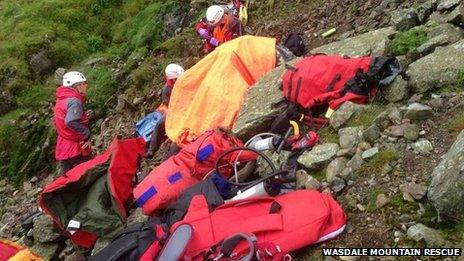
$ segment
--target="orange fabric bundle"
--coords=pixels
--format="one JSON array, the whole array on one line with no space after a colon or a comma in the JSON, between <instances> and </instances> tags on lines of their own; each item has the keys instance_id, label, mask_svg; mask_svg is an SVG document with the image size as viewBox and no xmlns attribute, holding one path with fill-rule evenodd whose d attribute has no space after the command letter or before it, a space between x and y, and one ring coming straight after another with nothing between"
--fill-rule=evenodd
<instances>
[{"instance_id":1,"label":"orange fabric bundle","mask_svg":"<svg viewBox=\"0 0 464 261\"><path fill-rule=\"evenodd\" d=\"M43 259L33 253L28 249L21 245L15 242L10 241L5 239L0 239L0 261L26 261L24 260L33 261L42 261Z\"/></svg>"},{"instance_id":2,"label":"orange fabric bundle","mask_svg":"<svg viewBox=\"0 0 464 261\"><path fill-rule=\"evenodd\" d=\"M252 36L243 36L219 46L216 50L209 54L188 70L177 80L172 92L165 125L168 137L178 145L182 147L207 130L219 127L228 128L232 127L245 98L248 89L261 77L275 67L276 61L275 39L271 38Z\"/></svg>"}]
</instances>

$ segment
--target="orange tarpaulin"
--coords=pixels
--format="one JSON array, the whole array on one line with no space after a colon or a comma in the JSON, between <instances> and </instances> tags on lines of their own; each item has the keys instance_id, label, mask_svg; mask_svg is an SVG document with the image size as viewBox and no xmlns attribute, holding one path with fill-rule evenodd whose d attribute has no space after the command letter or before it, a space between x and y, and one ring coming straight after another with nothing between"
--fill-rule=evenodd
<instances>
[{"instance_id":1,"label":"orange tarpaulin","mask_svg":"<svg viewBox=\"0 0 464 261\"><path fill-rule=\"evenodd\" d=\"M1 239L0 237L0 261L40 261L44 260L30 251L30 250L23 246L15 242L10 241L6 239Z\"/></svg>"},{"instance_id":2,"label":"orange tarpaulin","mask_svg":"<svg viewBox=\"0 0 464 261\"><path fill-rule=\"evenodd\" d=\"M165 126L168 137L180 146L187 144L194 138L201 135L204 131L218 127L231 128L242 105L248 89L261 77L275 67L276 61L275 39L271 38L252 36L243 36L225 43L217 48L184 73L176 82L171 95Z\"/></svg>"}]
</instances>

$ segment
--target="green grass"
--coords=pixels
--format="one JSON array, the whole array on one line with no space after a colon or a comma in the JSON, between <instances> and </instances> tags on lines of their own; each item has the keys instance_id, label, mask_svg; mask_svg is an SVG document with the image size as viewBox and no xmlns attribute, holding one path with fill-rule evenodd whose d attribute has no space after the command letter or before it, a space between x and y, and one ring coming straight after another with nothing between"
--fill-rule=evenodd
<instances>
[{"instance_id":1,"label":"green grass","mask_svg":"<svg viewBox=\"0 0 464 261\"><path fill-rule=\"evenodd\" d=\"M414 50L421 45L427 41L427 33L423 30L415 29L411 29L404 32L398 32L395 37L390 44L390 49L393 55L396 56L403 55L409 52Z\"/></svg>"},{"instance_id":2,"label":"green grass","mask_svg":"<svg viewBox=\"0 0 464 261\"><path fill-rule=\"evenodd\" d=\"M332 128L329 126L324 126L317 132L319 137L320 137L320 144L327 143L337 143L337 145L339 141L339 137L337 131L336 131Z\"/></svg>"},{"instance_id":3,"label":"green grass","mask_svg":"<svg viewBox=\"0 0 464 261\"><path fill-rule=\"evenodd\" d=\"M353 117L347 122L346 126L350 127L351 125L352 127L361 126L368 127L373 124L376 117L385 110L385 106L384 106L380 104L371 104L367 106L366 106L364 110L360 113Z\"/></svg>"},{"instance_id":4,"label":"green grass","mask_svg":"<svg viewBox=\"0 0 464 261\"><path fill-rule=\"evenodd\" d=\"M391 200L389 204L395 208L401 213L406 214L414 214L418 207L417 206L415 203L407 201L404 200L402 195L401 192L400 193L394 196Z\"/></svg>"},{"instance_id":5,"label":"green grass","mask_svg":"<svg viewBox=\"0 0 464 261\"><path fill-rule=\"evenodd\" d=\"M381 172L384 166L388 163L398 159L400 154L396 151L392 149L385 149L387 150L382 150L377 154L369 161L361 166L361 168L356 172L362 175L372 174L376 174Z\"/></svg>"}]
</instances>

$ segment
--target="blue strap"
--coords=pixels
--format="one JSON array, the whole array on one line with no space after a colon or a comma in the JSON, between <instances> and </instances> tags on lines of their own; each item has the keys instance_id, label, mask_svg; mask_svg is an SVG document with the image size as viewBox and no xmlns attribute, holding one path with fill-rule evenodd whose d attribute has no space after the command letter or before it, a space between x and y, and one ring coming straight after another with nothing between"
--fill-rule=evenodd
<instances>
[{"instance_id":1,"label":"blue strap","mask_svg":"<svg viewBox=\"0 0 464 261\"><path fill-rule=\"evenodd\" d=\"M182 176L181 172L177 172L168 177L168 180L170 184L172 184L181 179L182 177Z\"/></svg>"},{"instance_id":2,"label":"blue strap","mask_svg":"<svg viewBox=\"0 0 464 261\"><path fill-rule=\"evenodd\" d=\"M155 187L151 186L148 190L143 193L137 200L137 204L140 208L141 207L152 197L157 194L157 189L156 191Z\"/></svg>"},{"instance_id":3,"label":"blue strap","mask_svg":"<svg viewBox=\"0 0 464 261\"><path fill-rule=\"evenodd\" d=\"M214 151L214 146L212 144L208 144L199 150L197 154L197 160L201 162L202 162L208 158Z\"/></svg>"}]
</instances>

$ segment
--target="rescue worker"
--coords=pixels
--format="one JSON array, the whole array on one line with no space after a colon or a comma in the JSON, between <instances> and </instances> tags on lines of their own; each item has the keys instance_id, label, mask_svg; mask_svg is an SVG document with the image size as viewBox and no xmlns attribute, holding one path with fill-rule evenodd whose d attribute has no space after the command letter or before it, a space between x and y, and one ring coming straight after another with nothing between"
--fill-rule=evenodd
<instances>
[{"instance_id":1,"label":"rescue worker","mask_svg":"<svg viewBox=\"0 0 464 261\"><path fill-rule=\"evenodd\" d=\"M223 43L231 40L242 35L243 33L243 28L240 20L231 13L228 12L226 8L218 5L213 5L208 8L206 13L206 17L199 21L196 25L196 30L198 35L203 39L204 45L204 52L209 53L215 49L218 46Z\"/></svg>"},{"instance_id":2,"label":"rescue worker","mask_svg":"<svg viewBox=\"0 0 464 261\"><path fill-rule=\"evenodd\" d=\"M77 165L91 159L91 148L90 137L91 135L89 125L88 115L84 108L88 84L86 78L82 73L76 71L72 71L63 75L62 85L56 89L56 102L54 108L54 123L57 133L57 139L55 151L55 158L60 162L62 175Z\"/></svg>"},{"instance_id":3,"label":"rescue worker","mask_svg":"<svg viewBox=\"0 0 464 261\"><path fill-rule=\"evenodd\" d=\"M175 83L178 78L184 73L184 69L180 65L172 63L165 67L165 84L161 91L161 103L156 110L163 116L162 120L156 125L152 133L148 149L145 157L152 158L155 152L161 144L166 135L165 130L164 124L166 116L166 112L168 107L171 94Z\"/></svg>"}]
</instances>

